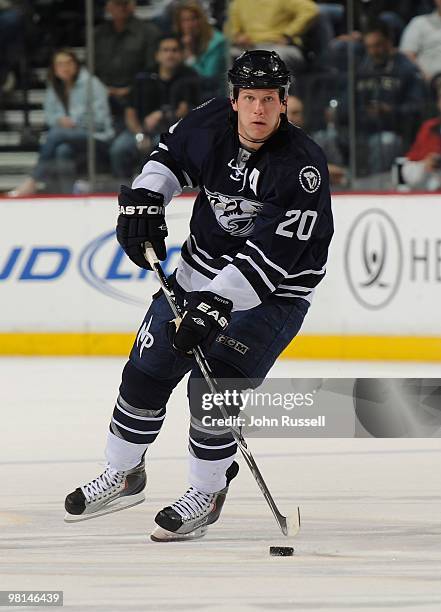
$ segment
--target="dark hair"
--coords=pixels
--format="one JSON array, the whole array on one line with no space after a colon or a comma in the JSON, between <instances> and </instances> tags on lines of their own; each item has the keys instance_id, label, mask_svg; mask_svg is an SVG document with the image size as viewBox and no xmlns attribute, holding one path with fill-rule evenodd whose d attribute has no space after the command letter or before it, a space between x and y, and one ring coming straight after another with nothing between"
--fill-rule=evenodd
<instances>
[{"instance_id":1,"label":"dark hair","mask_svg":"<svg viewBox=\"0 0 441 612\"><path fill-rule=\"evenodd\" d=\"M68 96L68 92L63 81L55 75L55 63L56 57L62 54L69 56L74 62L76 66L76 71L74 77L74 82L78 77L81 65L79 60L75 52L67 48L62 48L53 53L48 71L48 80L62 104L67 114L68 112L68 105L69 101Z\"/></svg>"},{"instance_id":2,"label":"dark hair","mask_svg":"<svg viewBox=\"0 0 441 612\"><path fill-rule=\"evenodd\" d=\"M156 46L156 51L158 51L162 42L166 40L172 40L176 41L181 51L183 50L183 46L181 41L179 37L176 34L172 33L164 33L158 38Z\"/></svg>"},{"instance_id":3,"label":"dark hair","mask_svg":"<svg viewBox=\"0 0 441 612\"><path fill-rule=\"evenodd\" d=\"M381 20L376 20L369 23L368 24L363 33L364 36L371 33L379 33L385 38L393 42L393 34L391 29L387 23Z\"/></svg>"}]
</instances>

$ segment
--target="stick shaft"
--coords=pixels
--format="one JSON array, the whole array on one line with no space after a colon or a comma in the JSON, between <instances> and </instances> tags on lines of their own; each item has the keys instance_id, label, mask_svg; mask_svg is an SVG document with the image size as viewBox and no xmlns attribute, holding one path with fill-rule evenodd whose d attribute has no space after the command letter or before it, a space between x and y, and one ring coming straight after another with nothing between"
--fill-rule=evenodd
<instances>
[{"instance_id":1,"label":"stick shaft","mask_svg":"<svg viewBox=\"0 0 441 612\"><path fill-rule=\"evenodd\" d=\"M274 516L279 527L284 535L294 535L300 529L300 520L299 509L297 509L297 514L298 520L291 521L291 525L288 526L287 518L280 513L249 448L241 432L230 426L231 433L241 452L262 493ZM182 310L178 303L152 247L146 245L145 250L145 256L156 275L172 311L175 317L182 318L183 314ZM193 351L194 356L204 378L212 394L218 393L217 384L210 367L201 348L198 345ZM220 404L219 408L223 417L226 419L229 415L224 406Z\"/></svg>"}]
</instances>

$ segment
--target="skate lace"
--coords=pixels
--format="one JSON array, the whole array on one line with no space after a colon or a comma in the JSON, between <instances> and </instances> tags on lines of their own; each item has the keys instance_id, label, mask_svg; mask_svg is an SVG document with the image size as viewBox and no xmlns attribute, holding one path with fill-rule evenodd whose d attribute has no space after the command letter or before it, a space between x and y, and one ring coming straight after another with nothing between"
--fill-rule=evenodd
<instances>
[{"instance_id":1,"label":"skate lace","mask_svg":"<svg viewBox=\"0 0 441 612\"><path fill-rule=\"evenodd\" d=\"M117 470L113 469L108 465L103 473L95 479L81 487L84 494L88 502L93 501L102 494L107 493L109 489L111 489L121 482L124 476L124 472L120 472Z\"/></svg>"},{"instance_id":2,"label":"skate lace","mask_svg":"<svg viewBox=\"0 0 441 612\"><path fill-rule=\"evenodd\" d=\"M211 509L211 505L216 494L202 492L193 487L190 487L183 496L178 499L171 507L185 520L192 519L208 513Z\"/></svg>"}]
</instances>

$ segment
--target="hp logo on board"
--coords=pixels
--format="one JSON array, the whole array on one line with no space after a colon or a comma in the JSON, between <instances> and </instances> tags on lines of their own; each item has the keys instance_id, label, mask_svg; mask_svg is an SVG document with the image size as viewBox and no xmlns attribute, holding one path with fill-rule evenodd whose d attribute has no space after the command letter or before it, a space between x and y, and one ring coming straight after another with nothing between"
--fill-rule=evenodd
<instances>
[{"instance_id":1,"label":"hp logo on board","mask_svg":"<svg viewBox=\"0 0 441 612\"><path fill-rule=\"evenodd\" d=\"M382 211L375 208L364 212L356 218L349 231L345 252L345 268L348 282L352 292L359 303L370 309L378 309L387 305L395 295L399 287L402 275L403 260L401 240L396 226L392 219Z\"/></svg>"}]
</instances>

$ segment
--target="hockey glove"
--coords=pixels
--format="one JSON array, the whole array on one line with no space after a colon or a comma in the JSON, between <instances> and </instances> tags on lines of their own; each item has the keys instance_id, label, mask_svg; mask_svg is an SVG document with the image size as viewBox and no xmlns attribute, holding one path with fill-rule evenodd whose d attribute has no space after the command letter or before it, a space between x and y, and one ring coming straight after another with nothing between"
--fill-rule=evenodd
<instances>
[{"instance_id":1,"label":"hockey glove","mask_svg":"<svg viewBox=\"0 0 441 612\"><path fill-rule=\"evenodd\" d=\"M143 243L150 242L159 260L166 260L166 254L165 238L168 234L165 216L164 198L162 194L142 188L132 189L122 185L118 199L119 203L119 213L116 230L117 240L128 256L135 264L142 268L151 269L143 254Z\"/></svg>"},{"instance_id":2,"label":"hockey glove","mask_svg":"<svg viewBox=\"0 0 441 612\"><path fill-rule=\"evenodd\" d=\"M175 349L186 354L190 353L196 346L202 343L206 346L212 343L220 332L226 328L231 318L232 302L228 299L208 291L189 293L187 297L188 302L182 320L174 320L169 322L168 332L170 341Z\"/></svg>"}]
</instances>

